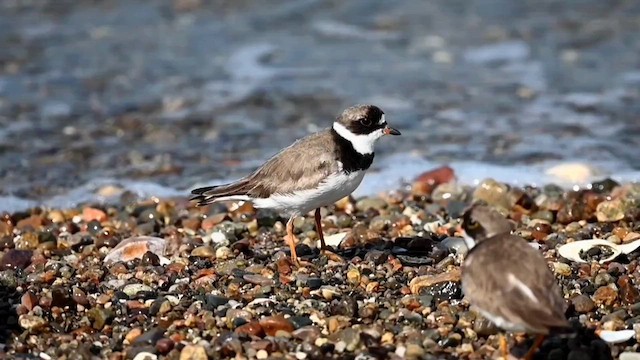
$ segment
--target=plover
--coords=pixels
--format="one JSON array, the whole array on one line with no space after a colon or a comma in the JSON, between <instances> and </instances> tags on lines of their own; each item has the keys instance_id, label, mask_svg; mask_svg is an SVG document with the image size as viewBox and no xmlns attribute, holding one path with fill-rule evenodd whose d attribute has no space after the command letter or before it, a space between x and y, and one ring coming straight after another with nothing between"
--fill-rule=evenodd
<instances>
[{"instance_id":1,"label":"plover","mask_svg":"<svg viewBox=\"0 0 640 360\"><path fill-rule=\"evenodd\" d=\"M385 135L400 135L399 131L388 126L384 112L375 105L357 105L346 109L336 118L331 128L307 136L298 140L272 157L251 174L234 182L224 185L204 187L192 190L192 200L197 200L199 205L204 205L219 201L251 201L256 208L269 208L288 215L286 241L290 248L292 261L298 263L295 246L297 241L293 231L293 222L296 216L302 216L315 209L316 228L321 242L321 249L326 250L321 222L320 207L329 205L352 193L360 184L374 157L374 145L378 139Z\"/></svg>"},{"instance_id":2,"label":"plover","mask_svg":"<svg viewBox=\"0 0 640 360\"><path fill-rule=\"evenodd\" d=\"M554 277L542 255L522 238L511 234L512 223L495 210L485 205L476 204L467 209L462 218L461 231L470 250L462 264L462 287L465 298L485 317L504 330L538 335L534 344L524 358L530 359L551 330L570 327L565 315L567 306ZM500 343L503 356L507 356L508 352L506 340L501 333Z\"/></svg>"}]
</instances>

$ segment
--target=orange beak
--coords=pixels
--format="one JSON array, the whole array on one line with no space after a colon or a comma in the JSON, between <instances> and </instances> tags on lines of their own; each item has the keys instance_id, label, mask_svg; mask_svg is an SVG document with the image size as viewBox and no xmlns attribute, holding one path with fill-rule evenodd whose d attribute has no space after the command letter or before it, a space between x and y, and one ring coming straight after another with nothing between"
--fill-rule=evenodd
<instances>
[{"instance_id":1,"label":"orange beak","mask_svg":"<svg viewBox=\"0 0 640 360\"><path fill-rule=\"evenodd\" d=\"M386 126L383 131L385 135L401 135L401 133L396 129L392 128L388 126Z\"/></svg>"}]
</instances>

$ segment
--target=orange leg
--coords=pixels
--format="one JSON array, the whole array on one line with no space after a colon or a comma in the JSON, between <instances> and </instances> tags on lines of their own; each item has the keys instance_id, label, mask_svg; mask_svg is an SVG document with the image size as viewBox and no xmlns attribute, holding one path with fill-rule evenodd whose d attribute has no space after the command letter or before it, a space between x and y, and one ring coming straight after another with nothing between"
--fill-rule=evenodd
<instances>
[{"instance_id":1,"label":"orange leg","mask_svg":"<svg viewBox=\"0 0 640 360\"><path fill-rule=\"evenodd\" d=\"M316 228L321 244L321 250L325 250L326 249L326 245L324 239L322 226L321 221L321 217L320 208L315 209L315 216Z\"/></svg>"},{"instance_id":2,"label":"orange leg","mask_svg":"<svg viewBox=\"0 0 640 360\"><path fill-rule=\"evenodd\" d=\"M321 244L321 252L325 255L331 260L338 262L343 262L344 260L338 255L329 250L325 243L321 221L321 217L320 208L316 208L315 213L316 228Z\"/></svg>"},{"instance_id":3,"label":"orange leg","mask_svg":"<svg viewBox=\"0 0 640 360\"><path fill-rule=\"evenodd\" d=\"M299 263L296 251L296 247L297 239L294 234L293 231L293 222L295 218L295 216L291 216L286 225L286 229L287 233L285 240L289 246L290 247L291 255L291 259L294 264L298 265Z\"/></svg>"},{"instance_id":4,"label":"orange leg","mask_svg":"<svg viewBox=\"0 0 640 360\"><path fill-rule=\"evenodd\" d=\"M545 335L538 335L534 343L527 353L524 358L526 360L532 360L534 355L538 349L542 344L545 338Z\"/></svg>"},{"instance_id":5,"label":"orange leg","mask_svg":"<svg viewBox=\"0 0 640 360\"><path fill-rule=\"evenodd\" d=\"M499 338L500 344L500 351L502 355L502 356L505 360L508 359L509 354L508 343L506 338L504 334L502 333L500 333L500 340Z\"/></svg>"}]
</instances>

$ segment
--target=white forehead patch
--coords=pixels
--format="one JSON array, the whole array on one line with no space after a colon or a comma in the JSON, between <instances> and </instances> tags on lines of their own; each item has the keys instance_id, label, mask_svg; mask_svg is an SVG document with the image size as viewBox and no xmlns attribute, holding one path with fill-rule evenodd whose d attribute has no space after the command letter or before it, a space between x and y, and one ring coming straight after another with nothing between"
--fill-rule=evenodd
<instances>
[{"instance_id":1,"label":"white forehead patch","mask_svg":"<svg viewBox=\"0 0 640 360\"><path fill-rule=\"evenodd\" d=\"M378 123L380 125L385 124L386 122L385 116L383 113Z\"/></svg>"}]
</instances>

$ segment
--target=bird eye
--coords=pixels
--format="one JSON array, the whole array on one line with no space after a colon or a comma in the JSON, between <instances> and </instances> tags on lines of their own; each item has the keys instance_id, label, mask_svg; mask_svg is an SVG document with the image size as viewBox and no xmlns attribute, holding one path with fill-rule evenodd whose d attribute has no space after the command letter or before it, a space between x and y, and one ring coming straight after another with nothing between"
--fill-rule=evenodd
<instances>
[{"instance_id":1,"label":"bird eye","mask_svg":"<svg viewBox=\"0 0 640 360\"><path fill-rule=\"evenodd\" d=\"M371 125L371 120L368 118L361 118L360 120L359 118L359 122L364 126L368 126L367 127Z\"/></svg>"},{"instance_id":2,"label":"bird eye","mask_svg":"<svg viewBox=\"0 0 640 360\"><path fill-rule=\"evenodd\" d=\"M478 228L479 227L479 223L475 221L471 220L473 221L468 222L466 225L467 228L473 230Z\"/></svg>"}]
</instances>

